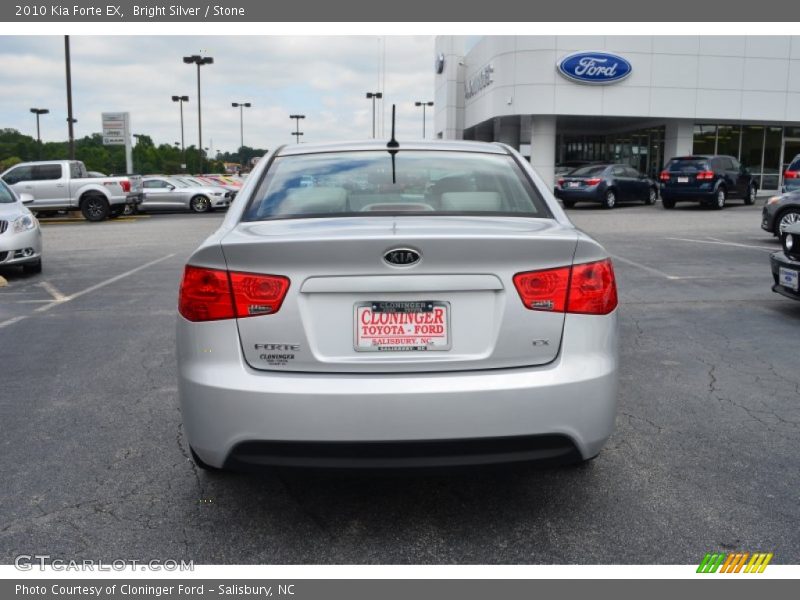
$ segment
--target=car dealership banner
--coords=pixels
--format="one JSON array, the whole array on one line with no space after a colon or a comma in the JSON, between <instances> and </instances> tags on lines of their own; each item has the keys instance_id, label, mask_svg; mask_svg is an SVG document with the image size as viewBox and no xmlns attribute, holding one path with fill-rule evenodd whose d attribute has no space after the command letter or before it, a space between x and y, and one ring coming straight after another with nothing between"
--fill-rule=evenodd
<instances>
[{"instance_id":1,"label":"car dealership banner","mask_svg":"<svg viewBox=\"0 0 800 600\"><path fill-rule=\"evenodd\" d=\"M779 19L783 22L800 20L800 4L777 0L763 0L756 6L751 3L721 2L698 3L692 0L673 0L667 5L656 5L638 0L610 0L603 2L588 0L574 0L568 3L535 2L522 4L516 0L495 0L485 3L467 3L452 1L434 3L424 0L406 0L402 2L381 2L373 0L310 0L306 2L282 2L259 0L220 0L216 2L204 0L159 0L144 2L137 0L47 0L25 3L1 3L0 20L12 22L163 22L167 21L220 22L447 22L597 22L598 26L610 22L660 21L767 22Z\"/></svg>"}]
</instances>

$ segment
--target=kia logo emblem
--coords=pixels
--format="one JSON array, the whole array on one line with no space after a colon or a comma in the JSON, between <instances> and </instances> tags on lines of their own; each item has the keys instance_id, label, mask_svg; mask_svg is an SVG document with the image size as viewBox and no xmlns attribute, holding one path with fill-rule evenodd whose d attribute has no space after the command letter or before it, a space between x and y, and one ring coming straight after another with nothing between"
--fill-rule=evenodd
<instances>
[{"instance_id":1,"label":"kia logo emblem","mask_svg":"<svg viewBox=\"0 0 800 600\"><path fill-rule=\"evenodd\" d=\"M395 248L385 252L382 259L387 263L393 266L399 266L403 267L415 265L421 260L421 256L419 252L409 248Z\"/></svg>"}]
</instances>

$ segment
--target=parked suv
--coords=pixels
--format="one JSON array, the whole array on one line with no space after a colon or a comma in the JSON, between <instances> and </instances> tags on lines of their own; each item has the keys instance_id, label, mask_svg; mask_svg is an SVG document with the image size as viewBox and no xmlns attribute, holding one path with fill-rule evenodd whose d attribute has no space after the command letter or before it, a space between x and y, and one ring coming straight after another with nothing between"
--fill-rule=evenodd
<instances>
[{"instance_id":1,"label":"parked suv","mask_svg":"<svg viewBox=\"0 0 800 600\"><path fill-rule=\"evenodd\" d=\"M660 175L662 204L667 209L674 208L676 201L700 201L703 205L717 209L722 209L729 198L741 198L747 206L754 202L758 187L755 178L733 156L719 155L692 155L671 159Z\"/></svg>"},{"instance_id":2,"label":"parked suv","mask_svg":"<svg viewBox=\"0 0 800 600\"><path fill-rule=\"evenodd\" d=\"M790 192L800 189L800 154L796 155L792 161L784 172L783 183L783 192Z\"/></svg>"}]
</instances>

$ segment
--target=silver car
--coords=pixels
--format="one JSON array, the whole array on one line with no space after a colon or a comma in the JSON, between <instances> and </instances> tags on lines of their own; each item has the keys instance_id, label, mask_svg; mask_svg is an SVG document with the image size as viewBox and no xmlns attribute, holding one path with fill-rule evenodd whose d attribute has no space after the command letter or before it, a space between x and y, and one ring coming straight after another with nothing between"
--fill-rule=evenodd
<instances>
[{"instance_id":1,"label":"silver car","mask_svg":"<svg viewBox=\"0 0 800 600\"><path fill-rule=\"evenodd\" d=\"M0 267L11 266L21 266L25 273L39 273L42 269L42 238L38 220L25 205L33 202L34 198L29 194L22 194L19 198L15 193L6 183L0 180Z\"/></svg>"},{"instance_id":2,"label":"silver car","mask_svg":"<svg viewBox=\"0 0 800 600\"><path fill-rule=\"evenodd\" d=\"M574 227L537 174L519 154L505 145L470 142L419 142L394 145L374 141L356 144L284 146L260 161L220 228L189 257L180 288L177 348L182 418L195 461L203 468L245 468L263 466L376 467L444 466L551 459L587 460L597 455L612 432L616 409L618 365L617 289L609 254L594 240Z\"/></svg>"},{"instance_id":3,"label":"silver car","mask_svg":"<svg viewBox=\"0 0 800 600\"><path fill-rule=\"evenodd\" d=\"M176 178L163 176L145 176L143 180L144 199L138 209L145 211L152 210L190 210L197 213L201 213L220 208L227 208L231 202L231 193L221 187L211 186L190 185Z\"/></svg>"}]
</instances>

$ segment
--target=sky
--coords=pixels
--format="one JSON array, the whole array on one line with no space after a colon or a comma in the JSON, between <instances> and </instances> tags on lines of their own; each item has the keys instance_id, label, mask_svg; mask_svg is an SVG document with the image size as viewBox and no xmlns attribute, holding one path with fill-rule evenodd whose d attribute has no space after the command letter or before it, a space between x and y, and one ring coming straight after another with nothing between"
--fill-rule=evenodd
<instances>
[{"instance_id":1,"label":"sky","mask_svg":"<svg viewBox=\"0 0 800 600\"><path fill-rule=\"evenodd\" d=\"M189 95L190 101L184 105L185 144L197 144L196 66L183 64L182 56L197 54L213 56L215 63L201 68L203 143L214 154L218 151L235 152L240 144L239 109L231 107L231 102L250 102L254 106L244 109L244 145L267 149L294 142L295 121L289 118L290 113L307 115L301 123L302 143L366 139L372 136L372 103L365 96L366 91L383 91L384 136L390 133L391 103L396 103L398 139L422 138L422 109L413 102L433 100L434 78L434 38L427 36L396 36L284 37L226 36L71 36L73 108L76 138L101 131L101 112L130 112L132 133L151 135L156 144L180 142L180 116L178 104L171 101L172 95ZM42 141L67 140L64 36L0 36L0 62L3 66L0 90L0 128L13 128L35 137L35 118L29 108L49 108L50 114L41 116ZM427 136L433 131L432 110L427 110ZM379 138L381 109L378 105Z\"/></svg>"}]
</instances>

